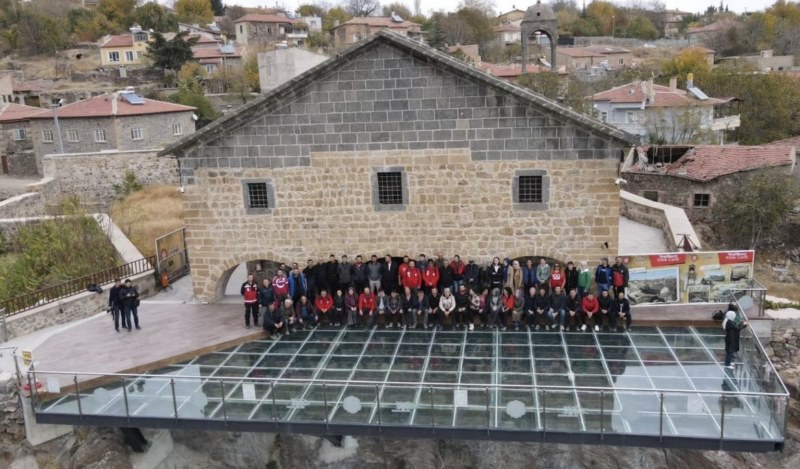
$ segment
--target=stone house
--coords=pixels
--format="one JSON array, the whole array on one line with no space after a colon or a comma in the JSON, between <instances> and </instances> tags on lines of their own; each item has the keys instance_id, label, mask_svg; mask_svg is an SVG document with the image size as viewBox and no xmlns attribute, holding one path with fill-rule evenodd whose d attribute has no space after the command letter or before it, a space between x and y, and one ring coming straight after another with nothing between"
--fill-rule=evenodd
<instances>
[{"instance_id":1,"label":"stone house","mask_svg":"<svg viewBox=\"0 0 800 469\"><path fill-rule=\"evenodd\" d=\"M57 115L60 126L64 153L94 153L111 150L123 151L162 148L195 130L193 115L196 108L172 103L142 98L130 90L96 96L58 108ZM58 136L55 129L53 110L47 109L28 117L30 124L29 136L33 143L38 173L42 174L42 159L44 155L58 153Z\"/></svg>"},{"instance_id":2,"label":"stone house","mask_svg":"<svg viewBox=\"0 0 800 469\"><path fill-rule=\"evenodd\" d=\"M777 145L747 146L697 145L693 146L654 146L638 149L635 155L622 167L622 178L627 181L624 190L648 199L684 209L693 223L707 224L712 221L715 206L736 190L746 176L758 171L793 174L796 162L796 149L790 145Z\"/></svg>"},{"instance_id":3,"label":"stone house","mask_svg":"<svg viewBox=\"0 0 800 469\"><path fill-rule=\"evenodd\" d=\"M14 176L34 176L38 175L37 167L28 119L32 116L42 112L41 108L11 103L0 104L0 160L2 168L2 174L8 174Z\"/></svg>"},{"instance_id":4,"label":"stone house","mask_svg":"<svg viewBox=\"0 0 800 469\"><path fill-rule=\"evenodd\" d=\"M142 65L146 64L146 53L150 38L150 33L141 29L141 27L134 25L127 34L106 36L100 44L101 66L119 66Z\"/></svg>"},{"instance_id":5,"label":"stone house","mask_svg":"<svg viewBox=\"0 0 800 469\"><path fill-rule=\"evenodd\" d=\"M277 14L273 15L253 14L248 14L234 21L236 36L236 43L241 45L256 44L270 44L285 40L293 44L302 43L308 36L308 28L300 18L290 18L284 15Z\"/></svg>"},{"instance_id":6,"label":"stone house","mask_svg":"<svg viewBox=\"0 0 800 469\"><path fill-rule=\"evenodd\" d=\"M209 75L213 74L219 70L224 71L234 69L240 69L243 65L243 56L245 52L245 47L239 46L235 46L232 44L218 44L213 47L192 47L193 58L202 66Z\"/></svg>"},{"instance_id":7,"label":"stone house","mask_svg":"<svg viewBox=\"0 0 800 469\"><path fill-rule=\"evenodd\" d=\"M260 91L264 93L290 80L311 68L327 60L327 56L319 54L297 47L292 48L278 49L267 52L259 53L257 56L259 75Z\"/></svg>"},{"instance_id":8,"label":"stone house","mask_svg":"<svg viewBox=\"0 0 800 469\"><path fill-rule=\"evenodd\" d=\"M592 101L592 105L601 119L631 134L638 135L645 142L672 144L692 143L698 141L706 143L715 143L720 141L724 131L733 129L739 126L738 108L730 106L736 98L710 98L693 86L691 78L687 81L687 90L677 89L677 78L672 78L669 86L659 85L652 82L635 81L584 98Z\"/></svg>"},{"instance_id":9,"label":"stone house","mask_svg":"<svg viewBox=\"0 0 800 469\"><path fill-rule=\"evenodd\" d=\"M604 58L599 61L602 65L604 61L607 66L615 68L633 66L633 55L630 50L621 47L597 44L583 47L583 49L599 54Z\"/></svg>"},{"instance_id":10,"label":"stone house","mask_svg":"<svg viewBox=\"0 0 800 469\"><path fill-rule=\"evenodd\" d=\"M514 8L513 9L505 13L498 15L496 18L497 23L509 23L514 24L519 27L525 15L526 11Z\"/></svg>"},{"instance_id":11,"label":"stone house","mask_svg":"<svg viewBox=\"0 0 800 469\"><path fill-rule=\"evenodd\" d=\"M511 257L541 255L557 259L594 260L618 251L619 189L615 184L620 161L632 144L631 135L488 74L406 36L382 30L371 38L276 88L163 150L160 155L177 157L185 193L187 241L192 263L194 293L200 300L212 302L220 298L235 267L246 261L283 261L372 252L401 254L438 251L487 263L495 254Z\"/></svg>"},{"instance_id":12,"label":"stone house","mask_svg":"<svg viewBox=\"0 0 800 469\"><path fill-rule=\"evenodd\" d=\"M577 70L586 70L598 65L606 58L602 55L583 47L558 47L556 51L557 62L559 67L563 67L566 72L571 72Z\"/></svg>"},{"instance_id":13,"label":"stone house","mask_svg":"<svg viewBox=\"0 0 800 469\"><path fill-rule=\"evenodd\" d=\"M677 37L680 33L680 28L684 21L684 18L691 16L693 13L681 11L676 9L672 10L664 10L662 13L663 35L668 38Z\"/></svg>"},{"instance_id":14,"label":"stone house","mask_svg":"<svg viewBox=\"0 0 800 469\"><path fill-rule=\"evenodd\" d=\"M370 38L378 32L387 29L397 34L404 35L410 38L421 40L422 36L421 25L395 16L393 17L356 17L334 27L331 32L334 42L334 48L341 49Z\"/></svg>"}]
</instances>

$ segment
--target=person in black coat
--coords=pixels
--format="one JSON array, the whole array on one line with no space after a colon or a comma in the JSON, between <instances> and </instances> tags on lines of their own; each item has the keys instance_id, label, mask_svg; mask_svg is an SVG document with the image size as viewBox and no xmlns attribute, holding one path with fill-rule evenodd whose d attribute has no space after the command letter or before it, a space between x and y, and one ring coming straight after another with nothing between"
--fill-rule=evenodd
<instances>
[{"instance_id":1,"label":"person in black coat","mask_svg":"<svg viewBox=\"0 0 800 469\"><path fill-rule=\"evenodd\" d=\"M399 263L394 261L388 253L385 257L385 265L383 271L381 282L381 286L385 292L397 291L398 285L397 283L399 275L398 276Z\"/></svg>"},{"instance_id":2,"label":"person in black coat","mask_svg":"<svg viewBox=\"0 0 800 469\"><path fill-rule=\"evenodd\" d=\"M333 254L331 254L329 260L325 265L324 269L325 273L327 289L331 290L339 288L338 262ZM342 290L346 292L346 289Z\"/></svg>"},{"instance_id":3,"label":"person in black coat","mask_svg":"<svg viewBox=\"0 0 800 469\"><path fill-rule=\"evenodd\" d=\"M625 330L630 331L632 318L629 300L625 296L624 291L620 290L617 294L617 296L612 303L610 312L609 313L611 321L611 327L618 330L618 321L624 318L625 322Z\"/></svg>"},{"instance_id":4,"label":"person in black coat","mask_svg":"<svg viewBox=\"0 0 800 469\"><path fill-rule=\"evenodd\" d=\"M136 329L140 329L138 317L139 294L137 288L133 286L130 279L126 279L123 286L120 290L119 295L123 306L124 320L127 325L128 332L131 332L131 325L134 324ZM131 321L131 315L133 318L133 324Z\"/></svg>"},{"instance_id":5,"label":"person in black coat","mask_svg":"<svg viewBox=\"0 0 800 469\"><path fill-rule=\"evenodd\" d=\"M738 309L735 305L729 305L728 311L726 313L722 326L725 333L725 367L728 369L734 369L732 362L734 354L739 351L740 334L741 330L748 326L748 321L736 322L736 318Z\"/></svg>"},{"instance_id":6,"label":"person in black coat","mask_svg":"<svg viewBox=\"0 0 800 469\"><path fill-rule=\"evenodd\" d=\"M578 283L579 273L572 261L567 262L567 267L564 273L565 279L565 291L569 293L574 289L577 290L578 288Z\"/></svg>"},{"instance_id":7,"label":"person in black coat","mask_svg":"<svg viewBox=\"0 0 800 469\"><path fill-rule=\"evenodd\" d=\"M119 332L119 326L120 316L122 319L122 328L128 328L125 316L123 314L123 307L122 300L120 296L120 290L122 287L121 279L115 277L115 284L109 291L109 295L108 306L109 310L113 315L114 324L116 332Z\"/></svg>"}]
</instances>

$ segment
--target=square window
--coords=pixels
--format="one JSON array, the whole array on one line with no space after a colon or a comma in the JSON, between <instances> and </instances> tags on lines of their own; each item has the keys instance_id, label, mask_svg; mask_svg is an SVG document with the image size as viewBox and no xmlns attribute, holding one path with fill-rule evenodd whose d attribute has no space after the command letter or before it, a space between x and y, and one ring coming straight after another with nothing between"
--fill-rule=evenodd
<instances>
[{"instance_id":1,"label":"square window","mask_svg":"<svg viewBox=\"0 0 800 469\"><path fill-rule=\"evenodd\" d=\"M126 51L125 53L126 61L129 62L134 62L134 52L132 51Z\"/></svg>"},{"instance_id":2,"label":"square window","mask_svg":"<svg viewBox=\"0 0 800 469\"><path fill-rule=\"evenodd\" d=\"M95 142L106 142L106 137L105 130L101 129L97 129L94 133Z\"/></svg>"},{"instance_id":3,"label":"square window","mask_svg":"<svg viewBox=\"0 0 800 469\"><path fill-rule=\"evenodd\" d=\"M644 198L655 202L658 202L659 196L659 192L657 191L644 191L642 195Z\"/></svg>"},{"instance_id":4,"label":"square window","mask_svg":"<svg viewBox=\"0 0 800 469\"><path fill-rule=\"evenodd\" d=\"M79 138L78 131L74 129L71 129L67 131L67 138L68 142L78 142Z\"/></svg>"},{"instance_id":5,"label":"square window","mask_svg":"<svg viewBox=\"0 0 800 469\"><path fill-rule=\"evenodd\" d=\"M542 203L543 199L543 177L538 175L532 176L519 176L519 203Z\"/></svg>"},{"instance_id":6,"label":"square window","mask_svg":"<svg viewBox=\"0 0 800 469\"><path fill-rule=\"evenodd\" d=\"M27 140L27 133L26 129L14 129L13 134L13 138L16 142L17 141Z\"/></svg>"},{"instance_id":7,"label":"square window","mask_svg":"<svg viewBox=\"0 0 800 469\"><path fill-rule=\"evenodd\" d=\"M173 125L173 133L175 136L182 135L182 127L180 123L176 123L174 124Z\"/></svg>"},{"instance_id":8,"label":"square window","mask_svg":"<svg viewBox=\"0 0 800 469\"><path fill-rule=\"evenodd\" d=\"M132 128L131 131L131 137L134 141L143 139L143 132L141 128Z\"/></svg>"},{"instance_id":9,"label":"square window","mask_svg":"<svg viewBox=\"0 0 800 469\"><path fill-rule=\"evenodd\" d=\"M710 204L710 194L706 193L699 193L694 194L693 207L708 207Z\"/></svg>"},{"instance_id":10,"label":"square window","mask_svg":"<svg viewBox=\"0 0 800 469\"><path fill-rule=\"evenodd\" d=\"M248 197L248 207L252 209L266 209L270 208L267 184L263 182L259 183L247 183Z\"/></svg>"},{"instance_id":11,"label":"square window","mask_svg":"<svg viewBox=\"0 0 800 469\"><path fill-rule=\"evenodd\" d=\"M52 143L54 138L52 130L43 130L42 133L42 140L43 142Z\"/></svg>"},{"instance_id":12,"label":"square window","mask_svg":"<svg viewBox=\"0 0 800 469\"><path fill-rule=\"evenodd\" d=\"M608 122L608 113L606 112L602 112L600 113L601 121L604 122Z\"/></svg>"},{"instance_id":13,"label":"square window","mask_svg":"<svg viewBox=\"0 0 800 469\"><path fill-rule=\"evenodd\" d=\"M403 196L402 173L398 171L396 172L377 172L378 194L378 203L381 205L403 205Z\"/></svg>"},{"instance_id":14,"label":"square window","mask_svg":"<svg viewBox=\"0 0 800 469\"><path fill-rule=\"evenodd\" d=\"M110 52L108 53L109 61L112 62L119 62L120 58L119 52L115 51L114 52Z\"/></svg>"}]
</instances>

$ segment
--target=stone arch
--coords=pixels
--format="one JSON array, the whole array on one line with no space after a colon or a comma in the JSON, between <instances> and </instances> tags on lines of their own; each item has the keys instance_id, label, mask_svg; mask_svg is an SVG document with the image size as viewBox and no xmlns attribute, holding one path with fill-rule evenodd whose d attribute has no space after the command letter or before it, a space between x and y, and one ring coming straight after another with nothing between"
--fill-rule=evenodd
<instances>
[{"instance_id":1,"label":"stone arch","mask_svg":"<svg viewBox=\"0 0 800 469\"><path fill-rule=\"evenodd\" d=\"M194 285L195 294L202 302L214 303L224 296L225 289L234 271L240 264L254 261L265 260L269 262L280 263L289 263L289 260L284 257L269 251L253 251L235 255L227 259L223 262L214 266L210 266L207 274L202 282Z\"/></svg>"},{"instance_id":2,"label":"stone arch","mask_svg":"<svg viewBox=\"0 0 800 469\"><path fill-rule=\"evenodd\" d=\"M540 0L537 0L536 4L529 7L525 14L520 26L521 30L522 52L522 73L526 73L527 69L528 53L528 49L530 38L537 32L545 34L550 40L551 57L550 61L551 67L551 71L557 72L556 59L556 54L558 38L557 19L552 9L547 5L543 5Z\"/></svg>"}]
</instances>

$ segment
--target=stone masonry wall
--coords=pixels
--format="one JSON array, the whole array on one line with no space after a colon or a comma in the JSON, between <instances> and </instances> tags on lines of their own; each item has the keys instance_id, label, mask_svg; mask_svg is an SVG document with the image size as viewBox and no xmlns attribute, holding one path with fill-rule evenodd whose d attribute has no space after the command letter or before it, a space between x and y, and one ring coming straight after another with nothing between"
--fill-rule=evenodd
<instances>
[{"instance_id":1,"label":"stone masonry wall","mask_svg":"<svg viewBox=\"0 0 800 469\"><path fill-rule=\"evenodd\" d=\"M28 122L10 123L0 124L0 154L5 155L8 167L9 174L13 176L35 176L40 175L36 162L33 146L32 137L30 134L30 126ZM14 129L25 129L28 134L26 140L14 141Z\"/></svg>"},{"instance_id":2,"label":"stone masonry wall","mask_svg":"<svg viewBox=\"0 0 800 469\"><path fill-rule=\"evenodd\" d=\"M234 267L243 262L260 259L288 262L336 255L379 252L396 254L442 251L448 256L457 254L486 263L494 256L544 255L562 260L594 261L618 250L619 189L613 184L617 166L616 160L556 161L475 161L468 149L440 150L312 154L309 167L241 169L203 169L195 171L196 184L186 188L186 219L188 248L192 255L193 286L196 297L210 302L219 298ZM409 202L403 211L378 212L373 208L370 177L373 167L402 166L407 174ZM543 169L550 178L549 208L540 211L515 209L512 200L512 179L517 169ZM274 186L275 200L270 215L246 215L241 179L269 179Z\"/></svg>"},{"instance_id":3,"label":"stone masonry wall","mask_svg":"<svg viewBox=\"0 0 800 469\"><path fill-rule=\"evenodd\" d=\"M622 190L620 202L620 215L629 219L661 230L667 245L672 250L679 250L683 248L680 244L683 239L683 235L687 235L699 249L702 243L700 238L695 231L684 210L680 208L652 201Z\"/></svg>"},{"instance_id":4,"label":"stone masonry wall","mask_svg":"<svg viewBox=\"0 0 800 469\"><path fill-rule=\"evenodd\" d=\"M45 199L43 195L38 193L25 193L0 201L0 219L17 218L31 217L44 215L46 210L45 205Z\"/></svg>"},{"instance_id":5,"label":"stone masonry wall","mask_svg":"<svg viewBox=\"0 0 800 469\"><path fill-rule=\"evenodd\" d=\"M14 315L7 319L8 340L35 332L42 329L56 325L64 324L91 316L106 310L108 303L108 291L113 283L102 285L103 293L85 292L69 297L57 302L41 306L32 310ZM152 272L147 272L131 278L133 285L137 287L143 299L156 293L155 278Z\"/></svg>"},{"instance_id":6,"label":"stone masonry wall","mask_svg":"<svg viewBox=\"0 0 800 469\"><path fill-rule=\"evenodd\" d=\"M78 195L84 204L102 211L106 211L115 197L113 185L121 182L127 169L133 171L136 175L138 180L144 184L178 184L177 162L170 158L160 158L156 156L157 150L147 151L111 152L80 154L48 155L44 159L45 176L55 178L58 193L62 195Z\"/></svg>"}]
</instances>

